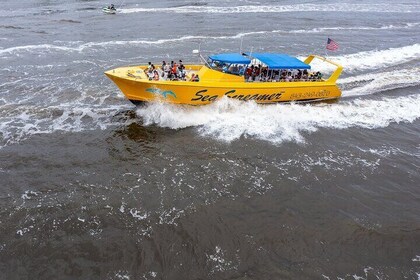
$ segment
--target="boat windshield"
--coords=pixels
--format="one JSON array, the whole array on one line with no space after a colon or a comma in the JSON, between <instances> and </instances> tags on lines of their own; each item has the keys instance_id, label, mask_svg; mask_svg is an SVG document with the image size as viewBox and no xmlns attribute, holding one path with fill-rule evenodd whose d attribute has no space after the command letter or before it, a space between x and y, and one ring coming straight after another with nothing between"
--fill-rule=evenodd
<instances>
[{"instance_id":1,"label":"boat windshield","mask_svg":"<svg viewBox=\"0 0 420 280\"><path fill-rule=\"evenodd\" d=\"M252 61L248 58L239 53L224 53L222 54L218 54L209 56L207 63L209 67L215 70L226 73L237 75L244 75L245 70L248 64Z\"/></svg>"},{"instance_id":2,"label":"boat windshield","mask_svg":"<svg viewBox=\"0 0 420 280\"><path fill-rule=\"evenodd\" d=\"M246 68L249 64L236 63L232 63L215 60L213 60L209 58L207 62L210 67L214 70L222 72L236 75L243 76Z\"/></svg>"}]
</instances>

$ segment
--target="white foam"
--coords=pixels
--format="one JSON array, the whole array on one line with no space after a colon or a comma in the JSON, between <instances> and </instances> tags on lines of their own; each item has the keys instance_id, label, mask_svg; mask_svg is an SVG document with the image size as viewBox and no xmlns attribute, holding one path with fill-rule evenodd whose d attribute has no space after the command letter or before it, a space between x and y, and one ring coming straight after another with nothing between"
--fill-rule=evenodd
<instances>
[{"instance_id":1,"label":"white foam","mask_svg":"<svg viewBox=\"0 0 420 280\"><path fill-rule=\"evenodd\" d=\"M290 30L289 33L321 33L329 31L358 30L382 30L403 29L408 29L419 26L420 25L419 21L415 23L408 23L397 25L385 25L377 27L367 26L342 27L321 27L310 29Z\"/></svg>"},{"instance_id":2,"label":"white foam","mask_svg":"<svg viewBox=\"0 0 420 280\"><path fill-rule=\"evenodd\" d=\"M70 55L75 52L79 53L83 53L87 51L96 52L104 48L112 48L116 46L161 45L179 42L201 40L226 40L239 39L244 37L264 34L283 33L319 33L331 30L369 30L393 28L410 28L420 25L420 23L407 23L406 25L398 26L366 27L362 26L348 27L329 27L317 28L306 30L266 30L246 32L241 32L236 34L216 36L192 35L187 35L174 38L151 40L125 40L98 42L90 42L82 43L79 41L55 42L58 44L48 44L32 45L16 46L3 49L0 49L0 56L17 55L24 53L48 54L53 53L64 53ZM420 51L420 44L413 45L385 50L375 50L340 56L330 57L346 65L346 71L352 71L362 69L370 69L379 65L395 64L397 62L404 62L408 60L418 58Z\"/></svg>"},{"instance_id":3,"label":"white foam","mask_svg":"<svg viewBox=\"0 0 420 280\"><path fill-rule=\"evenodd\" d=\"M400 64L405 63L409 61L415 60L420 58L420 44L415 44L411 45L397 48L392 48L385 50L378 50L366 51L353 54L349 54L341 56L334 56L330 57L330 59L337 62L342 64L345 72L358 72L362 70L382 68Z\"/></svg>"},{"instance_id":4,"label":"white foam","mask_svg":"<svg viewBox=\"0 0 420 280\"><path fill-rule=\"evenodd\" d=\"M379 92L388 90L411 86L420 85L420 67L415 68L400 70L396 70L384 72L359 75L341 79L339 81L340 84L352 83L365 82L362 86L351 89L343 92L343 96L352 96L365 95Z\"/></svg>"},{"instance_id":5,"label":"white foam","mask_svg":"<svg viewBox=\"0 0 420 280\"><path fill-rule=\"evenodd\" d=\"M133 218L135 218L139 220L143 220L147 218L149 215L146 211L143 215L139 210L132 208L134 209L130 209L130 214L131 214Z\"/></svg>"},{"instance_id":6,"label":"white foam","mask_svg":"<svg viewBox=\"0 0 420 280\"><path fill-rule=\"evenodd\" d=\"M121 124L121 120L115 122L109 117L116 114L124 108L121 106L97 107L99 106L82 107L75 104L66 105L64 104L61 106L51 106L43 108L38 108L33 106L21 105L15 108L10 105L0 105L0 110L3 114L0 118L0 147L2 147L16 143L26 139L35 134L51 133L59 131L66 132L74 132L99 129L105 129L112 126ZM128 123L134 120L127 120Z\"/></svg>"},{"instance_id":7,"label":"white foam","mask_svg":"<svg viewBox=\"0 0 420 280\"><path fill-rule=\"evenodd\" d=\"M359 127L370 129L385 127L391 123L412 122L420 117L420 94L401 97L390 97L374 100L359 99L348 101L341 101L335 104L300 105L296 104L260 105L252 102L243 102L227 99L223 99L207 106L197 107L187 107L156 103L150 104L137 110L137 114L142 117L146 125L155 124L159 126L175 129L190 127L196 127L200 135L211 137L225 141L232 141L244 136L279 143L285 141L305 142L304 133L313 132L320 128L330 128L343 129L353 127Z\"/></svg>"},{"instance_id":8,"label":"white foam","mask_svg":"<svg viewBox=\"0 0 420 280\"><path fill-rule=\"evenodd\" d=\"M46 51L53 50L57 50L65 52L74 51L81 51L84 49L82 48L73 48L64 46L60 46L49 44L41 44L39 45L35 45L17 46L4 49L0 49L0 55L9 54L17 52L23 52L21 51L32 52Z\"/></svg>"},{"instance_id":9,"label":"white foam","mask_svg":"<svg viewBox=\"0 0 420 280\"><path fill-rule=\"evenodd\" d=\"M227 39L232 37L227 36L225 37L221 36L217 37L205 36L182 36L182 37L170 39L148 40L137 40L117 41L95 42L90 42L77 45L73 46L75 42L61 42L61 44L65 44L68 46L62 45L47 44L33 45L17 46L4 49L0 49L0 56L4 56L8 54L18 54L23 52L40 54L41 53L62 52L66 53L77 52L81 53L87 50L94 51L100 48L112 47L120 45L126 46L127 45L157 45L190 40L205 39Z\"/></svg>"},{"instance_id":10,"label":"white foam","mask_svg":"<svg viewBox=\"0 0 420 280\"><path fill-rule=\"evenodd\" d=\"M128 271L120 271L122 270L119 271L115 273L115 277L122 280L130 280L130 273L129 275Z\"/></svg>"},{"instance_id":11,"label":"white foam","mask_svg":"<svg viewBox=\"0 0 420 280\"><path fill-rule=\"evenodd\" d=\"M208 261L207 261L210 266L211 266L211 273L220 272L236 269L237 269L238 265L236 262L229 260L226 259L226 251L222 250L220 246L216 246L214 254L206 254Z\"/></svg>"},{"instance_id":12,"label":"white foam","mask_svg":"<svg viewBox=\"0 0 420 280\"><path fill-rule=\"evenodd\" d=\"M386 13L417 13L420 7L419 5L394 3L386 4L365 4L343 3L338 3L336 4L306 4L284 5L254 5L232 6L222 7L224 6L188 6L165 8L123 8L119 10L119 13L160 13L164 12L171 13L207 13L212 14L216 13L223 14L248 13L273 13L296 12L363 12Z\"/></svg>"}]
</instances>

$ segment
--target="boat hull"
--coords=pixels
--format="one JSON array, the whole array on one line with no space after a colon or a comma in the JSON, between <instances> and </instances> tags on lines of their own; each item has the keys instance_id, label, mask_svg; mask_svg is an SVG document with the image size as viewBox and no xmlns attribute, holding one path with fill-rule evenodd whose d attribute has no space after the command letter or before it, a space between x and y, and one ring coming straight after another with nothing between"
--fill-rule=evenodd
<instances>
[{"instance_id":1,"label":"boat hull","mask_svg":"<svg viewBox=\"0 0 420 280\"><path fill-rule=\"evenodd\" d=\"M144 78L139 78L121 77L115 74L111 70L105 73L119 88L130 101L135 102L152 102L157 101L178 104L203 105L211 103L224 97L231 98L243 101L254 101L258 103L271 103L301 101L313 101L337 99L341 96L341 92L335 83L328 83L327 81L307 82L225 82L221 83L209 82L165 81L150 81Z\"/></svg>"}]
</instances>

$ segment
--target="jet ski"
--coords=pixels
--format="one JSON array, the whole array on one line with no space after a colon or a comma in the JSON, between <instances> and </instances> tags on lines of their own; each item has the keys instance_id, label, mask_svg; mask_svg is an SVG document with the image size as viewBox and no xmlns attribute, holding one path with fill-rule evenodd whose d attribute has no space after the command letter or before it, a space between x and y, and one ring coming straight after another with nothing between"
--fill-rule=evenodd
<instances>
[{"instance_id":1,"label":"jet ski","mask_svg":"<svg viewBox=\"0 0 420 280\"><path fill-rule=\"evenodd\" d=\"M102 11L107 14L116 14L117 11L113 4L110 4L112 5L103 8Z\"/></svg>"}]
</instances>

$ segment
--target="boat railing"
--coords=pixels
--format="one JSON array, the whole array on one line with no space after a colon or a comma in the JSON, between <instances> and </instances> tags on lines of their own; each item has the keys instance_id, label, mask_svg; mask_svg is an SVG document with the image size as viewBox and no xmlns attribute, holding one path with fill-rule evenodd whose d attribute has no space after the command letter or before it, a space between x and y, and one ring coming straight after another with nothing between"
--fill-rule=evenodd
<instances>
[{"instance_id":1,"label":"boat railing","mask_svg":"<svg viewBox=\"0 0 420 280\"><path fill-rule=\"evenodd\" d=\"M341 73L343 69L342 65L339 64L324 57L316 55L310 55L305 59L304 63L309 64L313 61L314 58L320 59L321 61L326 62L335 66L336 66L336 69L330 76L326 81L330 83L336 83L337 80L341 74Z\"/></svg>"}]
</instances>

